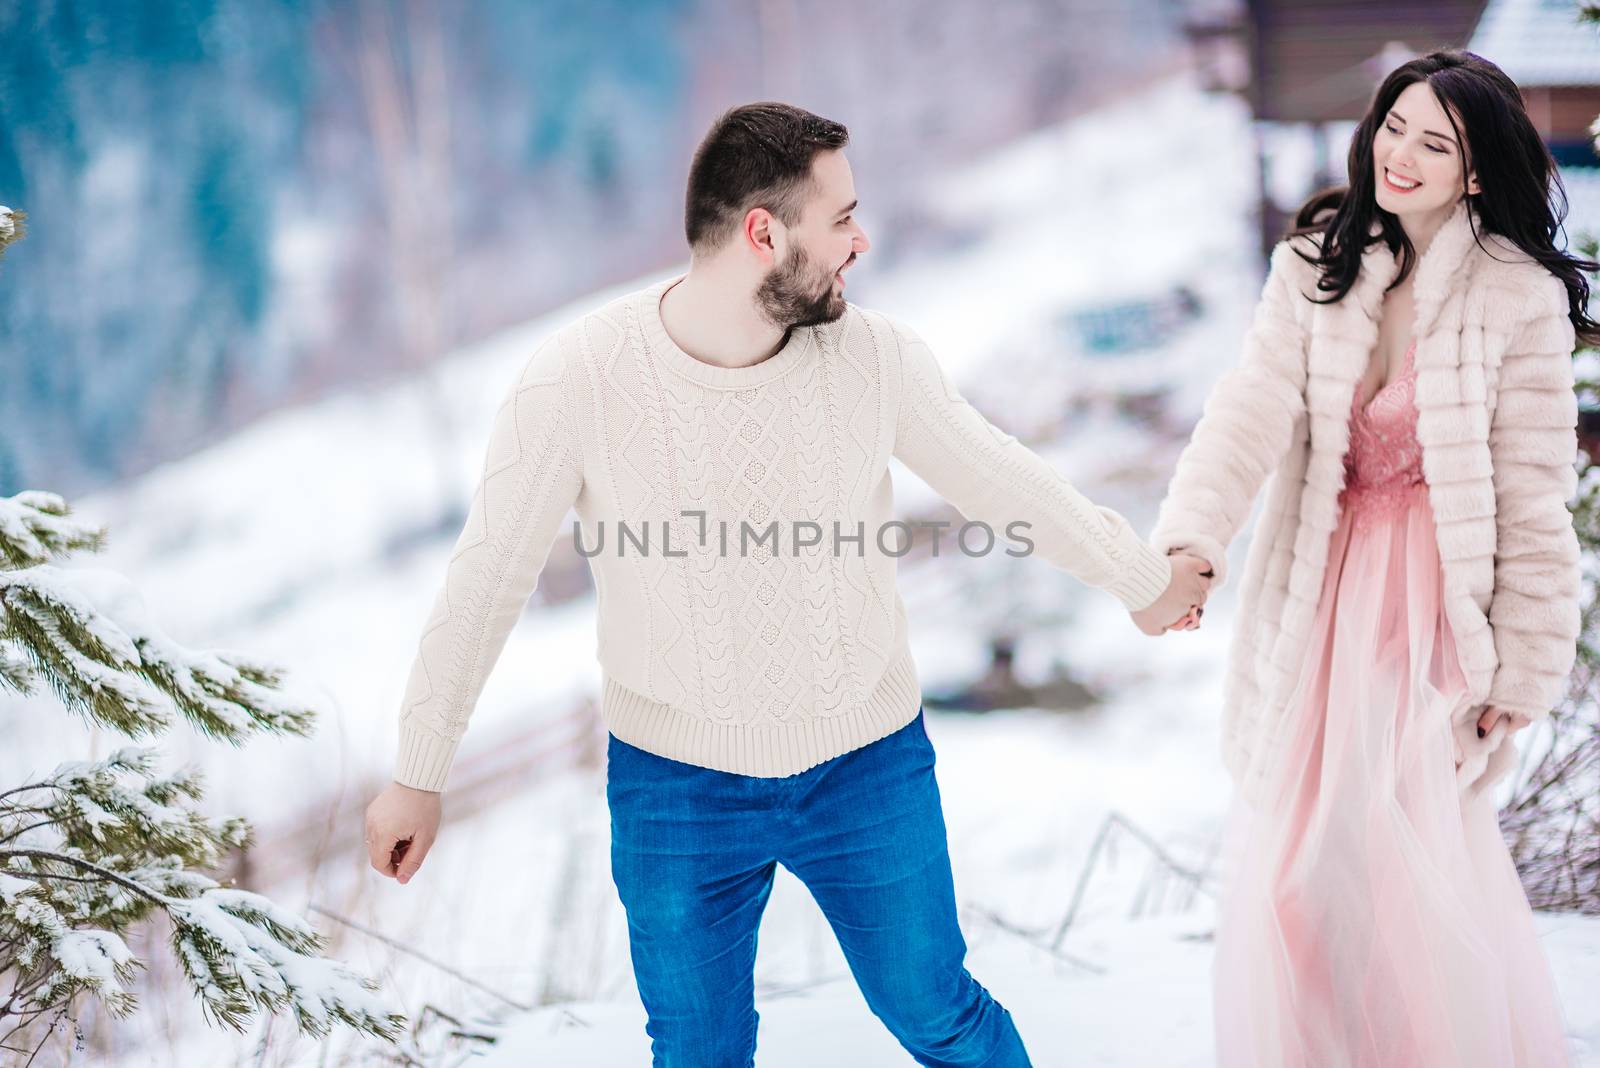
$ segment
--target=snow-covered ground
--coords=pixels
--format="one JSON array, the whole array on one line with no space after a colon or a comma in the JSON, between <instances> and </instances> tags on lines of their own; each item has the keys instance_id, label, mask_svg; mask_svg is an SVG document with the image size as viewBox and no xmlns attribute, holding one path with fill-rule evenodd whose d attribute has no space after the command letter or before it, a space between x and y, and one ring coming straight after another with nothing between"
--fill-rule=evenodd
<instances>
[{"instance_id":1,"label":"snow-covered ground","mask_svg":"<svg viewBox=\"0 0 1600 1068\"><path fill-rule=\"evenodd\" d=\"M1046 950L1109 814L1150 835L1179 866L1207 868L1229 793L1216 751L1221 674L1234 590L1221 591L1199 633L1143 640L1113 601L1029 561L978 563L952 553L901 569L924 690L958 686L982 669L984 622L1019 608L1041 620L1019 647L1020 675L1041 680L1060 664L1106 697L1092 711L929 714L973 972L1013 1011L1038 1064L1210 1065L1208 898L1169 873L1131 830L1113 833L1091 872L1082 909L1054 955ZM1248 117L1238 101L1202 95L1180 78L938 178L926 194L929 223L968 236L952 249L876 274L869 255L853 275L852 297L913 324L976 403L1003 427L1043 438L1038 448L1088 493L1146 526L1207 385L1233 357L1261 282L1250 211L1255 176ZM611 295L601 293L460 354L423 380L310 404L77 507L112 528L103 563L133 577L173 636L197 647L238 647L289 665L332 711L312 740L260 740L239 753L176 731L167 750L210 770L212 808L247 815L265 832L344 792L362 800L389 772L403 680L456 531L436 529L438 515L466 504L494 408L528 352L547 333ZM592 766L542 772L505 790L495 803L452 816L417 879L403 888L367 869L358 822L336 819L319 832L325 852L317 868L267 889L284 905L309 910L344 958L379 975L404 1011L432 1019L421 1043L444 1065L480 1049L488 1065L638 1065L649 1061L620 908L610 883L602 772ZM911 1063L867 1012L821 915L799 884L782 872L761 931L757 970L763 1068ZM460 760L496 752L530 724L558 720L598 687L592 598L530 610L513 634L479 702ZM341 1038L318 1050L281 1021L237 1037L201 1028L197 1007L185 993L148 998L143 1014L121 1025L117 1065L338 1063L361 1055ZM1163 299L1181 284L1197 299L1198 316L1155 349L1112 357L1077 350L1067 316L1095 304ZM1548 915L1541 923L1585 1064L1600 1065L1600 1012L1585 991L1600 973L1600 922ZM85 753L84 732L53 708L40 708L37 730L0 759L7 776ZM931 505L932 492L898 464L893 477L902 513ZM434 1009L497 1042L449 1038ZM897 191L862 186L862 220ZM1128 415L1127 397L1150 398L1156 419Z\"/></svg>"}]
</instances>

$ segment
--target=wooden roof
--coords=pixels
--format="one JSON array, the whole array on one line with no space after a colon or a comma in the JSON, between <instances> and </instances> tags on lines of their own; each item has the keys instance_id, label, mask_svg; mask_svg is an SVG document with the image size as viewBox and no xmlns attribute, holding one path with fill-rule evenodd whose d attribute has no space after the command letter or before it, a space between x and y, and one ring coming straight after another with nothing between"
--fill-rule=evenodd
<instances>
[{"instance_id":1,"label":"wooden roof","mask_svg":"<svg viewBox=\"0 0 1600 1068\"><path fill-rule=\"evenodd\" d=\"M1395 0L1247 0L1247 15L1252 33L1253 66L1256 74L1251 90L1255 116L1271 121L1316 122L1359 119L1363 114L1377 85L1388 72L1411 56L1442 47L1463 47L1474 31L1486 0L1430 0L1426 2L1399 2Z\"/></svg>"},{"instance_id":2,"label":"wooden roof","mask_svg":"<svg viewBox=\"0 0 1600 1068\"><path fill-rule=\"evenodd\" d=\"M1600 87L1600 26L1579 23L1576 5L1569 0L1490 0L1468 47L1501 66L1522 87Z\"/></svg>"}]
</instances>

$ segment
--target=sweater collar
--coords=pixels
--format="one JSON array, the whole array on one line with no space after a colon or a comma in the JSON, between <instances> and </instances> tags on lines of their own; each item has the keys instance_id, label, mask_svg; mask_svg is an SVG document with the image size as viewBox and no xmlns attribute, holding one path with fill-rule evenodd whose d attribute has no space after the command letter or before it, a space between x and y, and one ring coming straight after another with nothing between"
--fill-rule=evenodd
<instances>
[{"instance_id":1,"label":"sweater collar","mask_svg":"<svg viewBox=\"0 0 1600 1068\"><path fill-rule=\"evenodd\" d=\"M652 355L673 372L708 387L720 389L742 389L760 386L776 380L810 357L814 346L816 328L800 327L791 329L783 345L775 354L753 365L735 368L718 366L696 359L676 344L667 332L660 316L660 304L665 293L682 279L681 275L660 282L641 292L636 308L643 336Z\"/></svg>"}]
</instances>

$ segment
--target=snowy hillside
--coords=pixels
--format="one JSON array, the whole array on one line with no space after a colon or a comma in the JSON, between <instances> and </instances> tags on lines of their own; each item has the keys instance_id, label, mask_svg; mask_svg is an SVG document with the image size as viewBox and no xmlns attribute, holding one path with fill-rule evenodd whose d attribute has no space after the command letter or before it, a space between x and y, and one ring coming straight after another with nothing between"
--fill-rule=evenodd
<instances>
[{"instance_id":1,"label":"snowy hillside","mask_svg":"<svg viewBox=\"0 0 1600 1068\"><path fill-rule=\"evenodd\" d=\"M112 545L100 562L133 577L173 636L196 646L235 646L285 663L334 710L311 741L258 742L240 753L174 735L168 752L208 768L214 809L245 814L264 831L293 825L317 865L263 887L286 906L308 910L347 960L383 976L389 992L414 1019L432 1006L423 1046L430 1063L589 1065L647 1064L642 1011L630 976L621 908L609 879L603 773L592 763L519 772L461 809L446 794L446 827L418 878L404 888L367 869L356 812L390 770L400 692L456 530L440 522L465 506L500 394L541 337L611 295L603 292L460 355L427 379L305 406L116 491L78 502L81 514L110 524ZM972 970L1013 1012L1037 1064L1210 1065L1209 899L1174 870L1206 870L1229 795L1216 750L1221 676L1233 591L1221 593L1199 633L1143 640L1114 601L1031 562L989 573L950 555L904 565L900 580L923 686L930 693L971 679L985 664L981 620L1018 606L1058 621L1023 635L1018 674L1040 680L1062 667L1105 698L1088 711L929 714ZM851 297L914 324L975 402L998 424L1029 439L1083 489L1146 527L1207 384L1232 360L1261 282L1250 212L1255 166L1246 111L1175 80L941 177L924 209L947 248L877 274L869 254L852 275ZM818 909L782 871L762 928L757 970L762 1067L910 1064L869 1014ZM585 594L527 612L484 691L460 758L484 768L511 757L541 723L556 731L597 689L593 598ZM239 1038L203 1029L191 1000L180 992L121 1025L117 1065L334 1063L356 1053L336 1039L321 1052L280 1023ZM1586 1065L1600 1065L1600 1011L1583 992L1600 972L1600 923L1552 915L1540 919ZM1116 304L1168 306L1189 308L1156 347L1116 353L1083 344L1085 315ZM51 708L4 766L44 767L83 750L82 733ZM931 492L897 464L893 481L902 514L935 506ZM1087 869L1082 908L1054 952L1047 950ZM1088 869L1095 838L1113 812L1126 822ZM863 225L896 190L861 188Z\"/></svg>"}]
</instances>

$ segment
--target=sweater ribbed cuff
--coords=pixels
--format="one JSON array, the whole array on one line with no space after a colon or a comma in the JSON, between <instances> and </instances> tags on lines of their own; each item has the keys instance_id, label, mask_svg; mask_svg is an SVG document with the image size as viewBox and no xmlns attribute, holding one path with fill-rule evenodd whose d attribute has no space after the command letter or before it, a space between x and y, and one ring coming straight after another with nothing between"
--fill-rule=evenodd
<instances>
[{"instance_id":1,"label":"sweater ribbed cuff","mask_svg":"<svg viewBox=\"0 0 1600 1068\"><path fill-rule=\"evenodd\" d=\"M425 730L402 726L400 730L398 752L393 778L395 782L417 789L434 792L443 791L459 740L448 740Z\"/></svg>"},{"instance_id":2,"label":"sweater ribbed cuff","mask_svg":"<svg viewBox=\"0 0 1600 1068\"><path fill-rule=\"evenodd\" d=\"M1165 592L1171 581L1172 573L1170 561L1165 555L1156 551L1142 541L1133 540L1131 544L1132 556L1117 579L1103 588L1121 601L1131 611L1138 611L1150 605Z\"/></svg>"}]
</instances>

